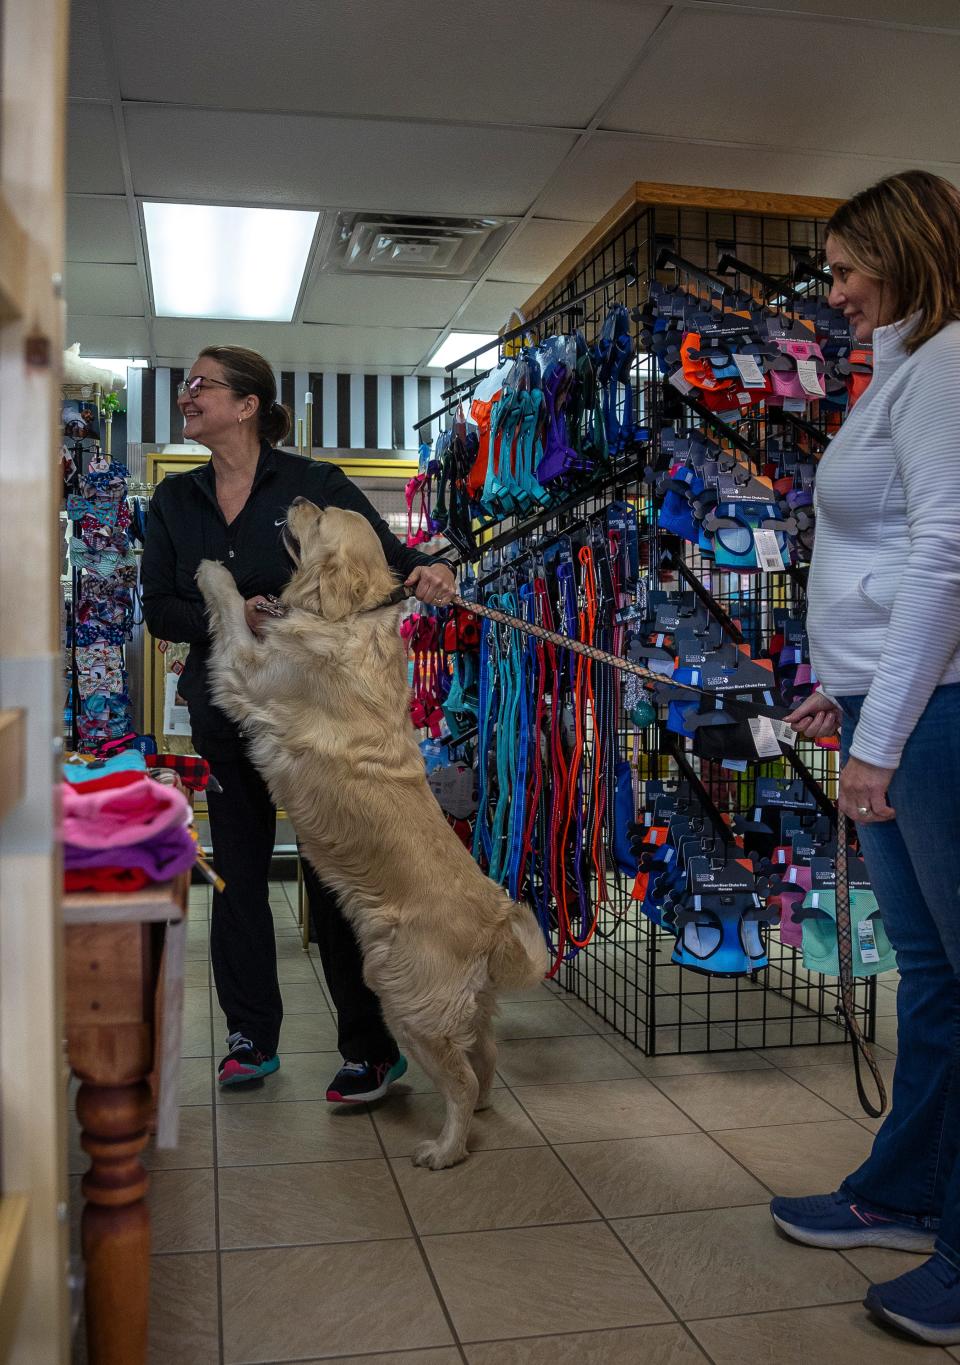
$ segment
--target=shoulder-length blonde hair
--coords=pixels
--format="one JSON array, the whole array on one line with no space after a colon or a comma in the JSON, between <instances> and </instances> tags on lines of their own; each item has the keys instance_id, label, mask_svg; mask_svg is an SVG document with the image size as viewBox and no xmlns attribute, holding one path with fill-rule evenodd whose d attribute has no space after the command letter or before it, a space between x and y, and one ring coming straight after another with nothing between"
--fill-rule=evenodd
<instances>
[{"instance_id":1,"label":"shoulder-length blonde hair","mask_svg":"<svg viewBox=\"0 0 960 1365\"><path fill-rule=\"evenodd\" d=\"M918 322L904 341L905 348L910 354L950 322L960 319L960 191L945 179L922 170L912 170L888 177L851 198L836 211L827 224L826 234L838 240L855 268L883 283L885 299L896 321L917 314Z\"/></svg>"}]
</instances>

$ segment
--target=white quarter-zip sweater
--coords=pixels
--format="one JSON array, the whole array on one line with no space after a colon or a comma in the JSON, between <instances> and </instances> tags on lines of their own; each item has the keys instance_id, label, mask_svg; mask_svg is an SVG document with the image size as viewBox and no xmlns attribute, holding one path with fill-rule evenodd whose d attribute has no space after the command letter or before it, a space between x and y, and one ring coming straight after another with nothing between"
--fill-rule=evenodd
<instances>
[{"instance_id":1,"label":"white quarter-zip sweater","mask_svg":"<svg viewBox=\"0 0 960 1365\"><path fill-rule=\"evenodd\" d=\"M816 483L816 534L808 587L808 629L812 663L827 696L867 695L850 751L857 759L885 768L897 768L904 746L937 686L960 682L960 322L950 323L909 357L903 349L910 322L877 328L874 333L874 373L870 384L820 462Z\"/></svg>"}]
</instances>

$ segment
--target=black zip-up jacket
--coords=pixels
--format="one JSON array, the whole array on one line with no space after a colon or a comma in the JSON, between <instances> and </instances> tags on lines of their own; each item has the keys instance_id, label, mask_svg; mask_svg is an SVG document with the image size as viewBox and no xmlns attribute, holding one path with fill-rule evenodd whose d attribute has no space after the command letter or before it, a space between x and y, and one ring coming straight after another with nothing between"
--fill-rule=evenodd
<instances>
[{"instance_id":1,"label":"black zip-up jacket","mask_svg":"<svg viewBox=\"0 0 960 1365\"><path fill-rule=\"evenodd\" d=\"M281 527L293 498L304 495L319 506L336 506L364 514L379 536L390 568L402 580L418 565L432 563L431 557L402 545L361 491L333 464L315 461L273 448L263 441L251 492L243 509L228 527L218 504L212 463L208 460L195 470L162 479L150 504L141 572L144 619L151 634L160 640L189 643L191 649L177 689L189 705L194 746L208 758L236 757L243 749L237 726L210 700L207 673L209 634L203 601L194 579L201 559L219 560L229 568L244 599L269 594L279 595L291 576L293 567L281 540Z\"/></svg>"}]
</instances>

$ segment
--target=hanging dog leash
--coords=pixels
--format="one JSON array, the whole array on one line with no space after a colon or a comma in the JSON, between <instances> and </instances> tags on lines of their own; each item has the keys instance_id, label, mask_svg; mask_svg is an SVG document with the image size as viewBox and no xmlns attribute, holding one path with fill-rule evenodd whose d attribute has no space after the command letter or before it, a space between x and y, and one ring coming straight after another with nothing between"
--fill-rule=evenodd
<instances>
[{"instance_id":1,"label":"hanging dog leash","mask_svg":"<svg viewBox=\"0 0 960 1365\"><path fill-rule=\"evenodd\" d=\"M856 1017L854 991L852 936L847 861L847 818L838 807L837 819L836 899L838 948L841 1006L849 1031L853 1050L856 1081L859 1099L864 1111L874 1118L882 1117L887 1105L886 1087L878 1065ZM502 611L469 601L455 594L451 602L468 612L495 621L648 681L700 695L715 695L707 690L689 684L673 683L669 678L598 648L541 626L512 617ZM865 1061L876 1083L879 1103L875 1106L866 1096L861 1071L861 1059ZM770 714L770 709L749 704L759 714Z\"/></svg>"},{"instance_id":2,"label":"hanging dog leash","mask_svg":"<svg viewBox=\"0 0 960 1365\"><path fill-rule=\"evenodd\" d=\"M835 894L841 1004L850 1035L858 1095L862 1108L870 1117L881 1118L886 1110L887 1098L885 1083L873 1053L862 1032L855 1011L851 912L848 873L848 840L847 817L838 806L837 817L837 846ZM866 1095L861 1074L861 1057L866 1063L876 1084L879 1104L875 1107Z\"/></svg>"}]
</instances>

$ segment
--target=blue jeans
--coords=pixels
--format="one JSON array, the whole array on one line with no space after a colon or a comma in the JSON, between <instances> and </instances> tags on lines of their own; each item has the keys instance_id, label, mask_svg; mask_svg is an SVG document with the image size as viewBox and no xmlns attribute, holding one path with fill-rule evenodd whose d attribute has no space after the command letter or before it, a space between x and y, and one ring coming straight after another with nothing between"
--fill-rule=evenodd
<instances>
[{"instance_id":1,"label":"blue jeans","mask_svg":"<svg viewBox=\"0 0 960 1365\"><path fill-rule=\"evenodd\" d=\"M879 1210L938 1232L937 1250L960 1269L960 684L938 687L910 738L889 790L889 802L897 813L894 821L857 826L862 848L888 936L896 952L901 978L897 1002L899 1041L890 1112L877 1135L869 1159L844 1182L844 1191ZM842 757L845 762L864 697L840 698L843 711Z\"/></svg>"}]
</instances>

